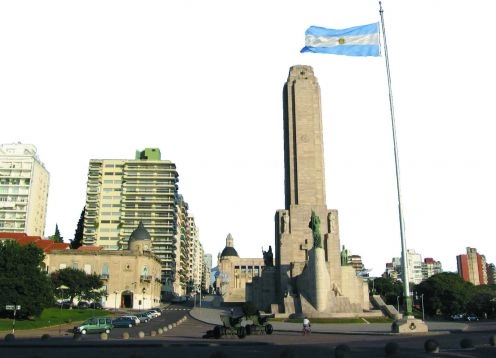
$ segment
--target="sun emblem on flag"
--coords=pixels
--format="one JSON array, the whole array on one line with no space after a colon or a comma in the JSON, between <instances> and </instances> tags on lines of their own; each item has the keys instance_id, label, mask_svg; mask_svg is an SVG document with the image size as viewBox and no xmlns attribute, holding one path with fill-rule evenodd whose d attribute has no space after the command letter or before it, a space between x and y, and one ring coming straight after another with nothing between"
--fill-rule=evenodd
<instances>
[{"instance_id":1,"label":"sun emblem on flag","mask_svg":"<svg viewBox=\"0 0 496 358\"><path fill-rule=\"evenodd\" d=\"M338 41L339 44L341 45L345 44L345 39L343 38L339 38Z\"/></svg>"}]
</instances>

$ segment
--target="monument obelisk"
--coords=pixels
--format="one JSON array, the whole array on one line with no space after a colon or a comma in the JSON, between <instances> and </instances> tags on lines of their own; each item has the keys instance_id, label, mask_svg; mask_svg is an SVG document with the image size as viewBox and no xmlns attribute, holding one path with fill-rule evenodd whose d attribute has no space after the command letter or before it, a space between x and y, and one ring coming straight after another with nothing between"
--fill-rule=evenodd
<instances>
[{"instance_id":1,"label":"monument obelisk","mask_svg":"<svg viewBox=\"0 0 496 358\"><path fill-rule=\"evenodd\" d=\"M285 209L277 211L275 218L276 232L275 244L276 289L275 296L286 313L305 314L316 316L331 312L352 311L361 311L367 305L368 297L362 297L368 291L363 288L363 280L357 278L355 272L351 273L350 281L343 285L343 271L340 258L340 243L337 210L327 210L326 200L323 131L321 109L320 87L311 66L297 65L291 67L283 92L284 113L283 117L284 131ZM315 248L311 229L309 224L313 212L320 218L321 248ZM342 298L333 301L330 296Z\"/></svg>"}]
</instances>

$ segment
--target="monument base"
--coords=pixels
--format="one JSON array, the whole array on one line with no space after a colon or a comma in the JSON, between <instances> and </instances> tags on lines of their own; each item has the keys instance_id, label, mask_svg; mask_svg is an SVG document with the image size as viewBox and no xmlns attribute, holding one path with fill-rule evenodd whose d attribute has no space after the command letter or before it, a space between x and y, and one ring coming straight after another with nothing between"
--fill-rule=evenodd
<instances>
[{"instance_id":1,"label":"monument base","mask_svg":"<svg viewBox=\"0 0 496 358\"><path fill-rule=\"evenodd\" d=\"M428 332L428 327L423 320L417 319L412 316L407 316L403 318L396 320L392 323L391 329L393 333L423 333Z\"/></svg>"}]
</instances>

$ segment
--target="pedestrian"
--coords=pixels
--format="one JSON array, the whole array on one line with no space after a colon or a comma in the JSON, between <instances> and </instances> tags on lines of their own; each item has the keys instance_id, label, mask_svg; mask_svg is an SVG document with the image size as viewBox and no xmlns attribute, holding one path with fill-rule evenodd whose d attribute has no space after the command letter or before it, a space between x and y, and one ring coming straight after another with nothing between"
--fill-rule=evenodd
<instances>
[{"instance_id":1,"label":"pedestrian","mask_svg":"<svg viewBox=\"0 0 496 358\"><path fill-rule=\"evenodd\" d=\"M307 318L309 317L305 317L303 320L303 335L309 334L311 331L310 326L311 328L311 324L309 319Z\"/></svg>"},{"instance_id":2,"label":"pedestrian","mask_svg":"<svg viewBox=\"0 0 496 358\"><path fill-rule=\"evenodd\" d=\"M230 312L231 317L234 317L234 309L232 308L231 307Z\"/></svg>"}]
</instances>

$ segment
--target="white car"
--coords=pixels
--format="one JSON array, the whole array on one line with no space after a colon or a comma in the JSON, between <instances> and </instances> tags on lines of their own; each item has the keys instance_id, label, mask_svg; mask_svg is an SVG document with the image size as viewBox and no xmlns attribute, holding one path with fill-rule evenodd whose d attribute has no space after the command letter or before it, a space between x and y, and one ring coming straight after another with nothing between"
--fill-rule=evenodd
<instances>
[{"instance_id":1,"label":"white car","mask_svg":"<svg viewBox=\"0 0 496 358\"><path fill-rule=\"evenodd\" d=\"M153 318L159 317L162 314L154 310L149 310L147 311L146 312L146 313L151 315L152 317L153 315Z\"/></svg>"}]
</instances>

